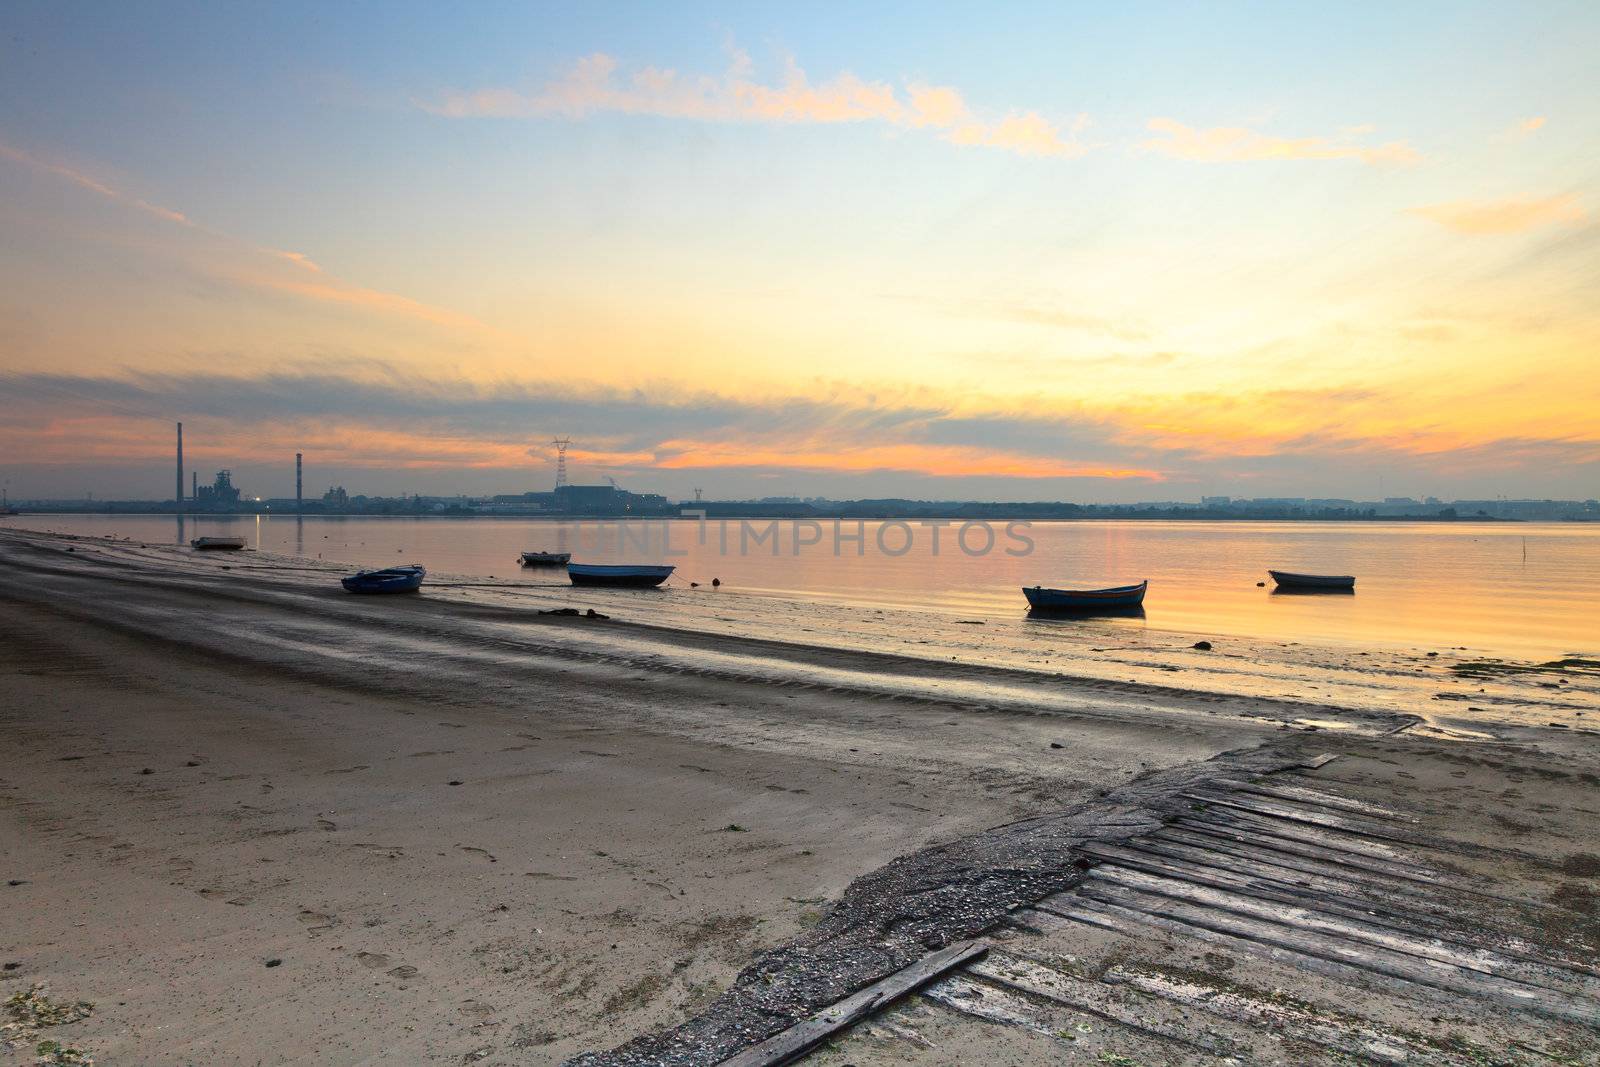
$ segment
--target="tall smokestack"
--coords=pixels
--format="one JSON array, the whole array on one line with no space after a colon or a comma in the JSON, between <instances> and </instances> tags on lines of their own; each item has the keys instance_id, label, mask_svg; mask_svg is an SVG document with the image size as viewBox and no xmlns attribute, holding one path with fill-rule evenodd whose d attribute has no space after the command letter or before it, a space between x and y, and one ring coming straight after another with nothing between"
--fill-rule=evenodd
<instances>
[{"instance_id":1,"label":"tall smokestack","mask_svg":"<svg viewBox=\"0 0 1600 1067\"><path fill-rule=\"evenodd\" d=\"M182 476L184 472L183 447L183 428L180 420L177 424L176 449L176 471L175 494L175 504L181 509L184 499Z\"/></svg>"},{"instance_id":2,"label":"tall smokestack","mask_svg":"<svg viewBox=\"0 0 1600 1067\"><path fill-rule=\"evenodd\" d=\"M296 452L296 508L297 512L301 510L302 502L302 468L303 454Z\"/></svg>"}]
</instances>

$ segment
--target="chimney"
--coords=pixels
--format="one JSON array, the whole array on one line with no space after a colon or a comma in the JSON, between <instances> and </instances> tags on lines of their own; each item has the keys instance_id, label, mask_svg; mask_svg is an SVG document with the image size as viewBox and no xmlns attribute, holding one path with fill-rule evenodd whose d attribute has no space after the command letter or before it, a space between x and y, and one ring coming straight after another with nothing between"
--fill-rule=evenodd
<instances>
[{"instance_id":1,"label":"chimney","mask_svg":"<svg viewBox=\"0 0 1600 1067\"><path fill-rule=\"evenodd\" d=\"M175 506L181 510L184 500L182 481L182 475L184 470L183 449L183 436L182 425L181 421L177 423L176 454Z\"/></svg>"},{"instance_id":2,"label":"chimney","mask_svg":"<svg viewBox=\"0 0 1600 1067\"><path fill-rule=\"evenodd\" d=\"M301 510L302 504L302 468L303 454L296 452L296 508L297 512Z\"/></svg>"}]
</instances>

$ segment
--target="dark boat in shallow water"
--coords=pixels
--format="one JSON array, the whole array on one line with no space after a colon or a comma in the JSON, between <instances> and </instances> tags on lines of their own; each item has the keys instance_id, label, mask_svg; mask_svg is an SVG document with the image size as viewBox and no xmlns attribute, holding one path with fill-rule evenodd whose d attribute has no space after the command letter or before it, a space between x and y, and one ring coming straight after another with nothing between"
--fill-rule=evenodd
<instances>
[{"instance_id":1,"label":"dark boat in shallow water","mask_svg":"<svg viewBox=\"0 0 1600 1067\"><path fill-rule=\"evenodd\" d=\"M427 571L420 564L369 571L363 571L340 580L346 590L353 593L404 593L418 591Z\"/></svg>"},{"instance_id":2,"label":"dark boat in shallow water","mask_svg":"<svg viewBox=\"0 0 1600 1067\"><path fill-rule=\"evenodd\" d=\"M1032 610L1042 612L1127 612L1141 607L1148 584L1147 580L1134 585L1085 590L1052 589L1039 586L1022 588Z\"/></svg>"},{"instance_id":3,"label":"dark boat in shallow water","mask_svg":"<svg viewBox=\"0 0 1600 1067\"><path fill-rule=\"evenodd\" d=\"M208 551L221 550L242 550L245 546L245 539L240 537L198 537L190 541L191 547L196 550Z\"/></svg>"},{"instance_id":4,"label":"dark boat in shallow water","mask_svg":"<svg viewBox=\"0 0 1600 1067\"><path fill-rule=\"evenodd\" d=\"M669 565L615 565L569 564L567 568L570 579L573 585L639 588L657 587L672 574L676 567Z\"/></svg>"},{"instance_id":5,"label":"dark boat in shallow water","mask_svg":"<svg viewBox=\"0 0 1600 1067\"><path fill-rule=\"evenodd\" d=\"M1269 570L1269 574L1279 589L1299 591L1353 591L1356 580L1354 576L1315 575L1273 570Z\"/></svg>"},{"instance_id":6,"label":"dark boat in shallow water","mask_svg":"<svg viewBox=\"0 0 1600 1067\"><path fill-rule=\"evenodd\" d=\"M571 557L571 553L532 551L520 553L520 561L523 566L559 566L569 564Z\"/></svg>"}]
</instances>

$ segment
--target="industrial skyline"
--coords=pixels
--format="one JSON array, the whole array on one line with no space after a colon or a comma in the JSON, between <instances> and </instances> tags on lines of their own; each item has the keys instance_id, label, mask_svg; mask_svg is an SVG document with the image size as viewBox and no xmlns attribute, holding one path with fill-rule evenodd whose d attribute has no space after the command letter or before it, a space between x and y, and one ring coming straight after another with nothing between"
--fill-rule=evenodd
<instances>
[{"instance_id":1,"label":"industrial skyline","mask_svg":"<svg viewBox=\"0 0 1600 1067\"><path fill-rule=\"evenodd\" d=\"M304 453L295 452L293 498L245 494L233 481L232 468L218 469L209 484L200 486L198 470L190 470L191 490L183 494L184 457L183 424L176 423L177 497L165 501L101 496L101 501L53 498L18 501L24 508L82 510L172 510L179 513L257 513L289 510L292 514L431 514L496 516L671 517L689 510L728 517L929 517L943 515L1049 518L1147 517L1364 520L1387 518L1455 521L1481 519L1600 521L1600 502L1594 499L1512 498L1443 500L1437 497L1385 497L1379 500L1294 496L1255 497L1203 496L1196 500L1155 500L1110 504L1074 501L989 502L957 499L876 498L846 499L788 496L705 499L703 487L694 487L692 499L624 489L609 475L604 485L571 484L564 460L571 435L551 439L556 452L552 489L515 492L370 494L335 483L308 503L303 496Z\"/></svg>"}]
</instances>

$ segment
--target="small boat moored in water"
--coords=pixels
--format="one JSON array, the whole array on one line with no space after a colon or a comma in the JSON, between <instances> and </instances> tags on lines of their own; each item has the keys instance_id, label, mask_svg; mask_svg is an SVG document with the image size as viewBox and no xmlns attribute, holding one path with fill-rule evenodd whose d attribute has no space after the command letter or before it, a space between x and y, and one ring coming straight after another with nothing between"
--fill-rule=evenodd
<instances>
[{"instance_id":1,"label":"small boat moored in water","mask_svg":"<svg viewBox=\"0 0 1600 1067\"><path fill-rule=\"evenodd\" d=\"M648 588L658 586L672 574L675 569L673 565L602 565L568 563L567 571L573 585Z\"/></svg>"},{"instance_id":2,"label":"small boat moored in water","mask_svg":"<svg viewBox=\"0 0 1600 1067\"><path fill-rule=\"evenodd\" d=\"M531 551L520 553L520 561L523 566L538 566L542 565L557 566L569 564L571 557L571 553Z\"/></svg>"},{"instance_id":3,"label":"small boat moored in water","mask_svg":"<svg viewBox=\"0 0 1600 1067\"><path fill-rule=\"evenodd\" d=\"M241 537L198 537L190 541L191 547L196 550L242 550L245 546L245 539Z\"/></svg>"},{"instance_id":4,"label":"small boat moored in water","mask_svg":"<svg viewBox=\"0 0 1600 1067\"><path fill-rule=\"evenodd\" d=\"M427 571L420 565L409 565L362 572L340 579L344 589L353 593L397 593L416 592L420 587Z\"/></svg>"},{"instance_id":5,"label":"small boat moored in water","mask_svg":"<svg viewBox=\"0 0 1600 1067\"><path fill-rule=\"evenodd\" d=\"M1083 612L1124 610L1140 608L1149 584L1147 580L1134 585L1085 590L1052 589L1039 586L1022 588L1031 608L1038 611Z\"/></svg>"},{"instance_id":6,"label":"small boat moored in water","mask_svg":"<svg viewBox=\"0 0 1600 1067\"><path fill-rule=\"evenodd\" d=\"M1278 588L1299 591L1353 591L1356 580L1354 576L1316 575L1273 570L1269 569L1269 573Z\"/></svg>"}]
</instances>

